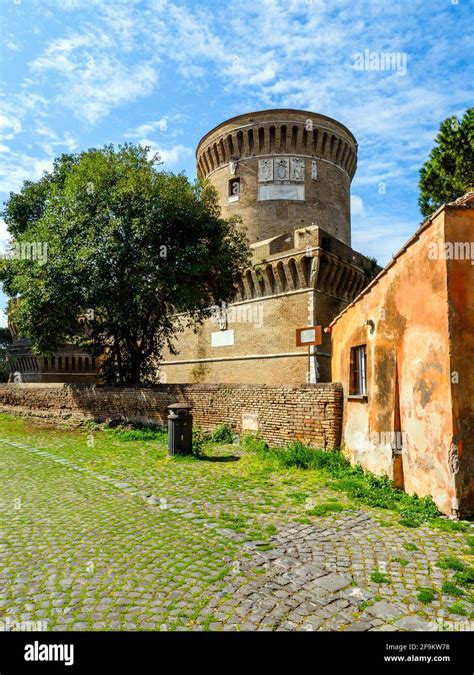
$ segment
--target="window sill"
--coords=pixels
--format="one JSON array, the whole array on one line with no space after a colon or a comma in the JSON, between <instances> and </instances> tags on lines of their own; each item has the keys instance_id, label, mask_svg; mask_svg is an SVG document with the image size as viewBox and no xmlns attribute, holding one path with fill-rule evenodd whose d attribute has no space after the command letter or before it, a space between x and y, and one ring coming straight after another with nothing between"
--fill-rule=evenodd
<instances>
[{"instance_id":1,"label":"window sill","mask_svg":"<svg viewBox=\"0 0 474 675\"><path fill-rule=\"evenodd\" d=\"M348 401L356 401L367 402L368 400L368 396L366 395L359 395L350 394L347 398Z\"/></svg>"}]
</instances>

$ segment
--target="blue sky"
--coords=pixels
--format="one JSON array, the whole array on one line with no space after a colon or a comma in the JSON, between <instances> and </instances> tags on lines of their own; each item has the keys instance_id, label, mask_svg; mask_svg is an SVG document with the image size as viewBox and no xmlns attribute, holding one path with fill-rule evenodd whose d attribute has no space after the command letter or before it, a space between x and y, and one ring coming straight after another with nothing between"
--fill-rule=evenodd
<instances>
[{"instance_id":1,"label":"blue sky","mask_svg":"<svg viewBox=\"0 0 474 675\"><path fill-rule=\"evenodd\" d=\"M166 169L195 176L194 150L201 136L224 119L247 111L276 107L303 108L331 116L348 126L359 142L359 164L352 186L352 219L353 247L385 264L415 230L421 219L417 203L418 171L430 152L440 122L449 115L462 115L472 102L472 4L467 0L330 0L208 0L0 0L2 27L0 189L2 202L28 178L36 180L58 154L127 141L146 143L161 154ZM406 61L406 71L356 69L356 55L393 52ZM9 239L3 221L0 225L0 246ZM0 307L5 307L6 299L0 294Z\"/></svg>"}]
</instances>

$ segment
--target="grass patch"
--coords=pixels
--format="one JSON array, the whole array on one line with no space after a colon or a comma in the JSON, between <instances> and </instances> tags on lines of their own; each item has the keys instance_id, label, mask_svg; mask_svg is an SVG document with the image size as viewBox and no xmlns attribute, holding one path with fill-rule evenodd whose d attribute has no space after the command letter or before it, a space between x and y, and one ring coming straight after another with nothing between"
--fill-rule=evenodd
<instances>
[{"instance_id":1,"label":"grass patch","mask_svg":"<svg viewBox=\"0 0 474 675\"><path fill-rule=\"evenodd\" d=\"M373 571L370 576L370 580L375 583L390 583L390 579L383 573L379 571Z\"/></svg>"},{"instance_id":2,"label":"grass patch","mask_svg":"<svg viewBox=\"0 0 474 675\"><path fill-rule=\"evenodd\" d=\"M407 551L417 551L418 549L418 548L415 544L411 543L406 543L402 545Z\"/></svg>"},{"instance_id":3,"label":"grass patch","mask_svg":"<svg viewBox=\"0 0 474 675\"><path fill-rule=\"evenodd\" d=\"M397 511L401 517L400 523L405 526L416 527L438 517L439 511L430 497L424 497L420 498L415 495L410 495L395 487L392 481L385 476L377 476L369 472L364 471L360 466L352 466L346 457L339 451L327 451L305 447L301 442L296 442L283 449L256 449L257 455L264 460L275 462L286 469L294 467L306 470L317 470L325 476L332 478L331 486L336 489L345 492L352 498L370 506Z\"/></svg>"},{"instance_id":4,"label":"grass patch","mask_svg":"<svg viewBox=\"0 0 474 675\"><path fill-rule=\"evenodd\" d=\"M465 616L469 615L468 614L468 613L464 606L461 602L456 602L448 608L449 613Z\"/></svg>"},{"instance_id":5,"label":"grass patch","mask_svg":"<svg viewBox=\"0 0 474 675\"><path fill-rule=\"evenodd\" d=\"M161 443L165 443L167 439L167 431L166 427L137 424L131 425L119 425L107 428L104 431L116 439L123 442L136 441L156 441Z\"/></svg>"},{"instance_id":6,"label":"grass patch","mask_svg":"<svg viewBox=\"0 0 474 675\"><path fill-rule=\"evenodd\" d=\"M426 587L422 587L418 589L417 597L418 601L422 602L423 604L427 604L432 603L436 596L436 592L434 589Z\"/></svg>"},{"instance_id":7,"label":"grass patch","mask_svg":"<svg viewBox=\"0 0 474 675\"><path fill-rule=\"evenodd\" d=\"M409 564L409 561L403 558L397 557L395 557L391 559L393 560L391 561L396 562L403 566L405 566Z\"/></svg>"},{"instance_id":8,"label":"grass patch","mask_svg":"<svg viewBox=\"0 0 474 675\"><path fill-rule=\"evenodd\" d=\"M258 545L257 548L258 551L266 551L274 549L272 548L274 547L270 544L261 544L263 545Z\"/></svg>"},{"instance_id":9,"label":"grass patch","mask_svg":"<svg viewBox=\"0 0 474 675\"><path fill-rule=\"evenodd\" d=\"M347 509L345 509L344 505L337 502L330 502L316 506L312 509L306 511L307 514L311 516L324 516L333 513L340 512Z\"/></svg>"},{"instance_id":10,"label":"grass patch","mask_svg":"<svg viewBox=\"0 0 474 675\"><path fill-rule=\"evenodd\" d=\"M241 447L246 451L250 452L263 453L269 451L269 447L267 443L263 440L259 434L251 434L247 433L242 436L240 442Z\"/></svg>"},{"instance_id":11,"label":"grass patch","mask_svg":"<svg viewBox=\"0 0 474 675\"><path fill-rule=\"evenodd\" d=\"M458 583L459 585L467 587L474 584L474 567L465 567L464 571L458 571L454 576L454 581Z\"/></svg>"},{"instance_id":12,"label":"grass patch","mask_svg":"<svg viewBox=\"0 0 474 675\"><path fill-rule=\"evenodd\" d=\"M446 556L439 559L437 566L443 569L450 569L456 571L464 571L466 567L458 558L451 556Z\"/></svg>"},{"instance_id":13,"label":"grass patch","mask_svg":"<svg viewBox=\"0 0 474 675\"><path fill-rule=\"evenodd\" d=\"M465 592L454 583L452 582L445 582L442 586L442 592L455 597L460 597L466 594L465 593Z\"/></svg>"},{"instance_id":14,"label":"grass patch","mask_svg":"<svg viewBox=\"0 0 474 675\"><path fill-rule=\"evenodd\" d=\"M430 525L440 530L448 532L464 532L468 530L469 526L466 522L458 521L442 518L436 518L431 521Z\"/></svg>"},{"instance_id":15,"label":"grass patch","mask_svg":"<svg viewBox=\"0 0 474 675\"><path fill-rule=\"evenodd\" d=\"M288 496L296 502L299 503L306 503L306 502L308 498L308 494L303 492L292 492L294 493L289 493Z\"/></svg>"},{"instance_id":16,"label":"grass patch","mask_svg":"<svg viewBox=\"0 0 474 675\"><path fill-rule=\"evenodd\" d=\"M470 550L469 552L470 554L474 554L474 536L470 535L467 535L466 538L466 542Z\"/></svg>"},{"instance_id":17,"label":"grass patch","mask_svg":"<svg viewBox=\"0 0 474 675\"><path fill-rule=\"evenodd\" d=\"M243 532L247 529L248 523L247 518L241 515L234 515L225 513L221 513L219 517L219 521L228 529L230 529L236 532Z\"/></svg>"}]
</instances>

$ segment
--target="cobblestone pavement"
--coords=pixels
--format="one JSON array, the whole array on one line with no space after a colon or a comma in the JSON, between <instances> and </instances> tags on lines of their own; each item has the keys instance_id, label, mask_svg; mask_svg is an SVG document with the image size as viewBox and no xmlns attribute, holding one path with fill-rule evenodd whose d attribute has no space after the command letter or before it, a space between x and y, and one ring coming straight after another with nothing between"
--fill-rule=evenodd
<instances>
[{"instance_id":1,"label":"cobblestone pavement","mask_svg":"<svg viewBox=\"0 0 474 675\"><path fill-rule=\"evenodd\" d=\"M124 458L119 443L110 455L100 453L100 439L93 449L84 444L84 435L45 431L37 434L13 428L0 439L0 497L1 515L0 562L0 630L22 630L21 622L45 622L32 627L49 630L365 630L471 630L473 623L467 592L459 599L443 592L440 587L453 578L454 571L436 566L444 555L468 560L465 533L400 527L390 512L354 505L308 472L294 470L277 473L256 466L239 451L207 462L166 460L164 452L145 462L143 452L156 452L156 444L127 444ZM303 502L310 494L319 503L337 498L346 509L325 517L305 518ZM434 589L434 598L427 604L416 598L420 588ZM463 615L451 609L462 602Z\"/></svg>"}]
</instances>

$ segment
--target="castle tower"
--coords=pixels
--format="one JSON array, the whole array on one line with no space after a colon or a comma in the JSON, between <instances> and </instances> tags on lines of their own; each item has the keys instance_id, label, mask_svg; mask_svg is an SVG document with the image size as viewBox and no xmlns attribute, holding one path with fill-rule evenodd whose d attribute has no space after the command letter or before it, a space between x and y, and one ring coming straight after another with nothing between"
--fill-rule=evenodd
<instances>
[{"instance_id":1,"label":"castle tower","mask_svg":"<svg viewBox=\"0 0 474 675\"><path fill-rule=\"evenodd\" d=\"M357 141L344 125L328 117L307 111L288 109L275 109L242 114L222 123L206 134L199 142L196 153L198 178L208 179L218 192L223 217L241 216L251 243L275 237L296 229L316 225L349 246L351 242L350 209L350 184L357 166Z\"/></svg>"}]
</instances>

